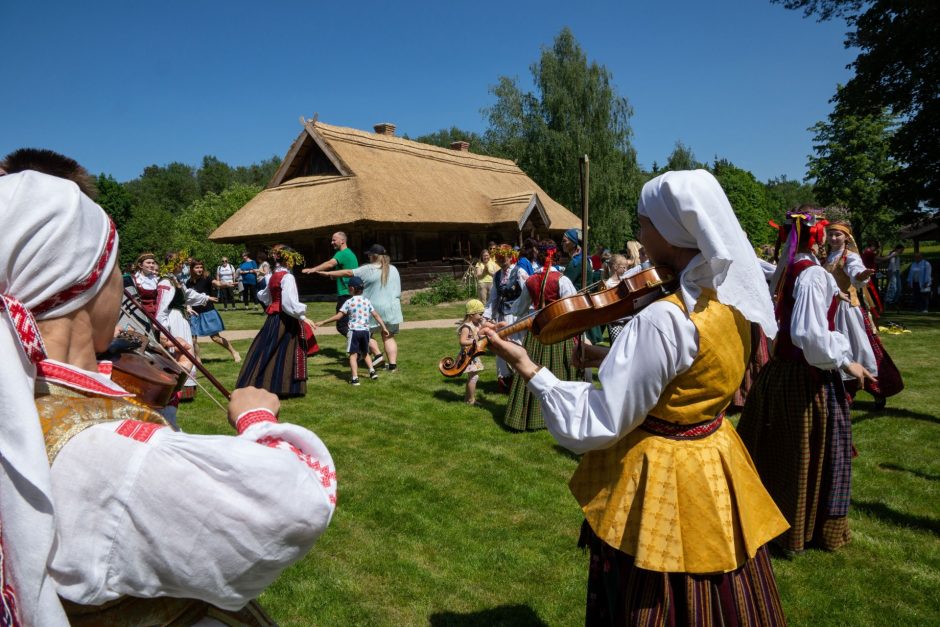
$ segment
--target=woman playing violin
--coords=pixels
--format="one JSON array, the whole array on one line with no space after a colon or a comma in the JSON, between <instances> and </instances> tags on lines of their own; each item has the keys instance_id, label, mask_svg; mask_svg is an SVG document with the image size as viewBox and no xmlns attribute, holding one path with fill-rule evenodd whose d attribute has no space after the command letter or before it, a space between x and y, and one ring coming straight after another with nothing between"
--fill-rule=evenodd
<instances>
[{"instance_id":1,"label":"woman playing violin","mask_svg":"<svg viewBox=\"0 0 940 627\"><path fill-rule=\"evenodd\" d=\"M539 400L547 428L561 445L584 455L569 485L585 516L580 543L591 550L586 624L681 624L710 621L746 625L785 624L765 544L788 527L763 485L732 425L722 418L742 378L750 347L749 321L759 322L771 337L777 332L772 307L752 250L718 182L705 170L666 173L645 184L639 203L640 240L652 260L674 271L681 278L678 291L653 303L629 321L610 349L587 347L584 366L599 366L600 389L587 382L561 381L519 347L486 330L491 349L509 361Z\"/></svg>"},{"instance_id":2,"label":"woman playing violin","mask_svg":"<svg viewBox=\"0 0 940 627\"><path fill-rule=\"evenodd\" d=\"M335 508L335 470L328 450L312 431L277 421L278 398L254 387L234 391L228 409L229 422L240 432L236 437L191 435L170 430L161 416L142 406L108 376L108 363L96 363L96 353L108 348L117 321L122 290L116 229L106 213L71 181L29 169L15 172L6 162L0 188L0 290L0 452L4 461L0 470L0 557L5 581L0 599L4 624L66 625L68 612L77 611L86 624L167 624L182 616L203 617L212 603L230 616L250 602L289 565L302 557L326 527ZM75 162L50 152L44 161L54 160L77 169Z\"/></svg>"},{"instance_id":3,"label":"woman playing violin","mask_svg":"<svg viewBox=\"0 0 940 627\"><path fill-rule=\"evenodd\" d=\"M550 239L539 241L537 259L542 269L527 278L521 293L514 303L511 314L515 319L526 315L533 304L540 309L560 299L574 295L576 291L573 283L552 265L552 260L557 251L556 243ZM533 395L524 380L514 377L510 390L504 421L509 428L519 431L541 429L545 427L538 398ZM526 335L524 343L525 352L563 380L574 379L576 369L571 365L575 342L571 339L555 344L542 344L532 332Z\"/></svg>"}]
</instances>

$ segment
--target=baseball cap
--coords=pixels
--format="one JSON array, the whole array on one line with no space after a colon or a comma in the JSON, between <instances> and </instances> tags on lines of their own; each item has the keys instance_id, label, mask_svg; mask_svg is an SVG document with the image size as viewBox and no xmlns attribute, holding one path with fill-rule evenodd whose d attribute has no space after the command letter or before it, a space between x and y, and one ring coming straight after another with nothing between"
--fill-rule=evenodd
<instances>
[{"instance_id":1,"label":"baseball cap","mask_svg":"<svg viewBox=\"0 0 940 627\"><path fill-rule=\"evenodd\" d=\"M348 281L348 287L361 288L365 285L361 277L353 276Z\"/></svg>"},{"instance_id":2,"label":"baseball cap","mask_svg":"<svg viewBox=\"0 0 940 627\"><path fill-rule=\"evenodd\" d=\"M366 254L373 255L386 255L386 249L382 245L378 244L373 244L366 252Z\"/></svg>"}]
</instances>

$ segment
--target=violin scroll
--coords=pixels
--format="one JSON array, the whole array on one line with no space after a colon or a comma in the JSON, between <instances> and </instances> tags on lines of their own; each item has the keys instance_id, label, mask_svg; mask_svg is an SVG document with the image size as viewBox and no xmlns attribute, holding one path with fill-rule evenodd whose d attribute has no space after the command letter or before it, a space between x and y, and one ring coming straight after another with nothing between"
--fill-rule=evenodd
<instances>
[{"instance_id":1,"label":"violin scroll","mask_svg":"<svg viewBox=\"0 0 940 627\"><path fill-rule=\"evenodd\" d=\"M439 370L443 376L452 378L460 375L472 362L475 357L485 352L487 343L486 340L480 340L460 351L456 358L448 356L443 357L439 362Z\"/></svg>"}]
</instances>

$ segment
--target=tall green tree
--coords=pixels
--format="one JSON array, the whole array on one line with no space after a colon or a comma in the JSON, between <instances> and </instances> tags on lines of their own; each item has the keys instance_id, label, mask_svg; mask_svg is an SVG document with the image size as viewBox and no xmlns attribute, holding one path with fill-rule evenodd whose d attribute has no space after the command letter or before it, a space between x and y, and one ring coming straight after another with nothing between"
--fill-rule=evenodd
<instances>
[{"instance_id":1,"label":"tall green tree","mask_svg":"<svg viewBox=\"0 0 940 627\"><path fill-rule=\"evenodd\" d=\"M811 184L789 179L784 175L770 180L765 185L767 197L767 206L771 219L780 222L787 211L794 209L805 203L815 204L816 200L814 192L814 186Z\"/></svg>"},{"instance_id":2,"label":"tall green tree","mask_svg":"<svg viewBox=\"0 0 940 627\"><path fill-rule=\"evenodd\" d=\"M237 260L244 247L233 244L222 244L210 241L208 237L214 230L255 196L263 188L253 185L233 184L218 194L211 192L196 200L177 215L173 221L171 237L167 240L170 244L170 249L174 251L184 251L195 258L203 260L207 265L207 269L217 264L224 255Z\"/></svg>"},{"instance_id":3,"label":"tall green tree","mask_svg":"<svg viewBox=\"0 0 940 627\"><path fill-rule=\"evenodd\" d=\"M857 115L849 112L844 105L839 104L825 122L820 122L810 128L814 133L814 154L809 157L807 178L815 181L814 190L817 201L824 205L849 208L857 239L870 238L883 239L892 235L899 215L898 207L892 204L889 182L900 167L891 156L889 147L893 131L893 119L884 112L874 115Z\"/></svg>"},{"instance_id":4,"label":"tall green tree","mask_svg":"<svg viewBox=\"0 0 940 627\"><path fill-rule=\"evenodd\" d=\"M633 231L633 211L639 192L641 180L635 153L630 141L632 133L629 123L632 110L627 100L616 93L611 73L603 66L589 61L569 28L564 28L555 39L551 47L543 49L539 60L530 67L535 87L535 92L523 92L515 79L502 76L491 90L497 101L484 111L490 123L484 138L491 153L515 159L522 169L556 200L576 213L581 210L579 158L586 153L590 159L590 242L620 249Z\"/></svg>"},{"instance_id":5,"label":"tall green tree","mask_svg":"<svg viewBox=\"0 0 940 627\"><path fill-rule=\"evenodd\" d=\"M253 185L261 187L265 187L272 178L281 164L282 159L276 155L271 158L249 166L237 166L234 171L234 178L235 182L247 185Z\"/></svg>"},{"instance_id":6,"label":"tall green tree","mask_svg":"<svg viewBox=\"0 0 940 627\"><path fill-rule=\"evenodd\" d=\"M113 176L100 173L96 179L96 186L98 190L97 202L108 214L114 222L119 231L130 220L133 203L133 198L124 185L115 180Z\"/></svg>"},{"instance_id":7,"label":"tall green tree","mask_svg":"<svg viewBox=\"0 0 940 627\"><path fill-rule=\"evenodd\" d=\"M164 166L151 165L145 168L140 177L127 183L127 188L134 198L134 206L139 207L161 208L172 213L178 212L201 196L199 185L193 167L179 162L174 162Z\"/></svg>"},{"instance_id":8,"label":"tall green tree","mask_svg":"<svg viewBox=\"0 0 940 627\"><path fill-rule=\"evenodd\" d=\"M880 115L885 109L900 122L891 140L891 153L900 166L891 176L889 192L896 203L914 209L920 202L940 209L940 116L940 3L935 0L771 0L790 9L801 9L806 16L816 15L820 20L844 17L850 28L844 43L847 48L858 48L860 52L852 65L856 73L834 99L848 113L860 116Z\"/></svg>"},{"instance_id":9,"label":"tall green tree","mask_svg":"<svg viewBox=\"0 0 940 627\"><path fill-rule=\"evenodd\" d=\"M711 168L712 172L721 185L742 227L752 244L756 246L772 242L773 233L768 221L770 217L767 205L767 196L765 188L750 171L739 168L726 159L718 159Z\"/></svg>"},{"instance_id":10,"label":"tall green tree","mask_svg":"<svg viewBox=\"0 0 940 627\"><path fill-rule=\"evenodd\" d=\"M235 173L231 167L214 156L208 155L203 157L202 165L196 172L196 177L200 193L203 196L208 193L220 193L235 181Z\"/></svg>"},{"instance_id":11,"label":"tall green tree","mask_svg":"<svg viewBox=\"0 0 940 627\"><path fill-rule=\"evenodd\" d=\"M684 144L681 140L677 140L673 151L669 156L664 170L670 171L679 170L692 170L706 167L701 162L697 161L691 148Z\"/></svg>"},{"instance_id":12,"label":"tall green tree","mask_svg":"<svg viewBox=\"0 0 940 627\"><path fill-rule=\"evenodd\" d=\"M170 242L172 237L173 225L173 214L161 207L145 206L134 206L131 211L130 218L119 231L120 239L120 260L122 267L135 261L139 254L146 252L152 252L160 259L171 250Z\"/></svg>"}]
</instances>

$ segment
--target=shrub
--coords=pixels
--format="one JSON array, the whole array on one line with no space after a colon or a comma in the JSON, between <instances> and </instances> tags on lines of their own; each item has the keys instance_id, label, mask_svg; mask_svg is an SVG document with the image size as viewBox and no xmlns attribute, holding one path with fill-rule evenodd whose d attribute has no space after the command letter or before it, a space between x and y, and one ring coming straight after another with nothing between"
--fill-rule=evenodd
<instances>
[{"instance_id":1,"label":"shrub","mask_svg":"<svg viewBox=\"0 0 940 627\"><path fill-rule=\"evenodd\" d=\"M446 302L461 301L467 300L475 295L475 289L473 284L466 284L449 276L440 276L431 281L427 289L414 294L409 302L413 305L434 305Z\"/></svg>"}]
</instances>

